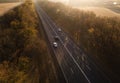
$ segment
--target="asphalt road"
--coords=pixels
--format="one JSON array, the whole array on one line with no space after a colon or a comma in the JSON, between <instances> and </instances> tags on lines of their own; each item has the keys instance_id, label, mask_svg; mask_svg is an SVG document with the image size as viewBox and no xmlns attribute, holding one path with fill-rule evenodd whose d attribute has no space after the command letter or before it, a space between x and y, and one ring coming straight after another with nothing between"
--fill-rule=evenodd
<instances>
[{"instance_id":1,"label":"asphalt road","mask_svg":"<svg viewBox=\"0 0 120 83\"><path fill-rule=\"evenodd\" d=\"M67 83L115 83L113 82L112 82L110 78L102 71L98 67L93 61L92 59L88 57L88 55L79 48L67 34L62 31L60 32L59 33L58 28L60 28L60 27L56 25L48 15L44 12L40 6L36 3L36 9L39 16L41 20L44 27L44 29L48 37L48 39L51 45L53 51L54 51L56 58L63 73L65 79ZM58 45L58 47L56 48L53 47L53 42L56 41L54 37L57 36L59 37L59 41L57 41Z\"/></svg>"}]
</instances>

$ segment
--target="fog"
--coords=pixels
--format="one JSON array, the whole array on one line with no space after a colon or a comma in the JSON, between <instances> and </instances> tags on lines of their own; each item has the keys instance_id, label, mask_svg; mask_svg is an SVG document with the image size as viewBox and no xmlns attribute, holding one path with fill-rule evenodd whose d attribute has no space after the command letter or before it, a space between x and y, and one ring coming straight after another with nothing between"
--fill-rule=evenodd
<instances>
[{"instance_id":1,"label":"fog","mask_svg":"<svg viewBox=\"0 0 120 83\"><path fill-rule=\"evenodd\" d=\"M87 6L98 5L108 3L112 3L116 2L120 4L120 0L48 0L50 1L59 2L63 2L61 3L67 4L73 6Z\"/></svg>"},{"instance_id":2,"label":"fog","mask_svg":"<svg viewBox=\"0 0 120 83\"><path fill-rule=\"evenodd\" d=\"M50 1L57 2L61 2L67 4L69 4L69 0L48 0Z\"/></svg>"}]
</instances>

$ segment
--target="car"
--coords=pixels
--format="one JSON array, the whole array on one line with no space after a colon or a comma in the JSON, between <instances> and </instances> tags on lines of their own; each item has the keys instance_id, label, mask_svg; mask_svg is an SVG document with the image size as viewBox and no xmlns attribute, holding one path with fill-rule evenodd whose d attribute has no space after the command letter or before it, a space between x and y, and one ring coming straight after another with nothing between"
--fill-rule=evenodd
<instances>
[{"instance_id":1,"label":"car","mask_svg":"<svg viewBox=\"0 0 120 83\"><path fill-rule=\"evenodd\" d=\"M57 42L53 42L53 47L57 48L58 46Z\"/></svg>"},{"instance_id":2,"label":"car","mask_svg":"<svg viewBox=\"0 0 120 83\"><path fill-rule=\"evenodd\" d=\"M58 31L61 32L62 31L61 28L58 28Z\"/></svg>"},{"instance_id":3,"label":"car","mask_svg":"<svg viewBox=\"0 0 120 83\"><path fill-rule=\"evenodd\" d=\"M56 41L59 40L59 36L55 36L54 38Z\"/></svg>"}]
</instances>

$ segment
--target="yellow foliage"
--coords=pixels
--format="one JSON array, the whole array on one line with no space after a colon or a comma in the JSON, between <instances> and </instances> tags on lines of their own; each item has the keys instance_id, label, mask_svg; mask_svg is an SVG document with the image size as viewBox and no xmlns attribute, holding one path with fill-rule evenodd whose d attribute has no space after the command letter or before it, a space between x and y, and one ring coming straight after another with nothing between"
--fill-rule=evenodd
<instances>
[{"instance_id":1,"label":"yellow foliage","mask_svg":"<svg viewBox=\"0 0 120 83\"><path fill-rule=\"evenodd\" d=\"M90 33L93 33L94 32L94 28L92 28L88 29L89 34Z\"/></svg>"}]
</instances>

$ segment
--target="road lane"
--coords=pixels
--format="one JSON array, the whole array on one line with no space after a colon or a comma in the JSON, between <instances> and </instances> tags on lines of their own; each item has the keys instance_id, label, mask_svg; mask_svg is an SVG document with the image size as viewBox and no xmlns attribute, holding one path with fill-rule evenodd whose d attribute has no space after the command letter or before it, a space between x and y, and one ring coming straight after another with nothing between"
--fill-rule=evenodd
<instances>
[{"instance_id":1,"label":"road lane","mask_svg":"<svg viewBox=\"0 0 120 83\"><path fill-rule=\"evenodd\" d=\"M66 39L65 38L67 37L69 39L67 41L69 41L66 46L67 50L70 51L70 56L72 53L73 56L72 57L76 60L78 64L79 63L78 67L80 65L81 66L82 64L82 71L83 69L86 74L84 75L87 75L91 81L93 83L97 83L95 82L99 83L97 82L102 83L100 82L105 83L111 83L111 80L103 73L105 72L103 72L98 68L97 67L92 60L90 60L88 56L82 52L82 54L78 51L81 51L81 49L68 37L67 36L65 33L62 34L62 35L58 33L60 38L64 41L63 43L67 42L66 41ZM47 18L49 19L51 24L53 24L53 27L56 32L58 31L58 28L57 27L49 17ZM77 59L75 58L80 57L82 58L83 56L81 55L85 55L84 56L84 59L86 60L82 61L83 60L79 61L78 62ZM93 68L93 70L92 71L88 71L91 69ZM64 37L63 35L64 34Z\"/></svg>"},{"instance_id":2,"label":"road lane","mask_svg":"<svg viewBox=\"0 0 120 83\"><path fill-rule=\"evenodd\" d=\"M65 55L64 56L63 58L60 63L58 60L60 67L61 65L61 68L63 72L65 75L67 83L80 83L78 82L85 83L89 83L84 76L81 71L73 60L69 55L69 54L66 50L62 44L64 43L59 42L59 43L62 48L63 49L57 48L57 49L53 48L53 49L57 58L58 54L57 55L58 50L57 52L58 49L61 53L63 52L63 54L61 56ZM48 21L44 15L44 13L39 9L41 8L38 9L36 10L40 12L38 14L40 15L42 22L44 26L44 30L45 29L50 41L50 42L54 41L54 36L57 35L53 30L53 29L50 28L53 26L50 25ZM56 59L59 60L59 58ZM70 70L73 69L73 71ZM74 70L74 74L73 72ZM52 44L51 45L52 47Z\"/></svg>"},{"instance_id":3,"label":"road lane","mask_svg":"<svg viewBox=\"0 0 120 83\"><path fill-rule=\"evenodd\" d=\"M58 48L53 48L53 50L55 54L59 64L63 73L67 83L112 83L110 79L103 73L105 72L102 72L92 60L71 40L72 39L68 37L67 34L62 31L63 32L58 32L58 26L56 25L55 24L46 13L42 10L38 4L36 4L37 11L41 19L45 30L47 35L48 35L49 40L51 43L56 40L54 40L54 36L59 36L60 41L58 43ZM68 38L66 42L66 37ZM52 44L51 45L52 47Z\"/></svg>"}]
</instances>

